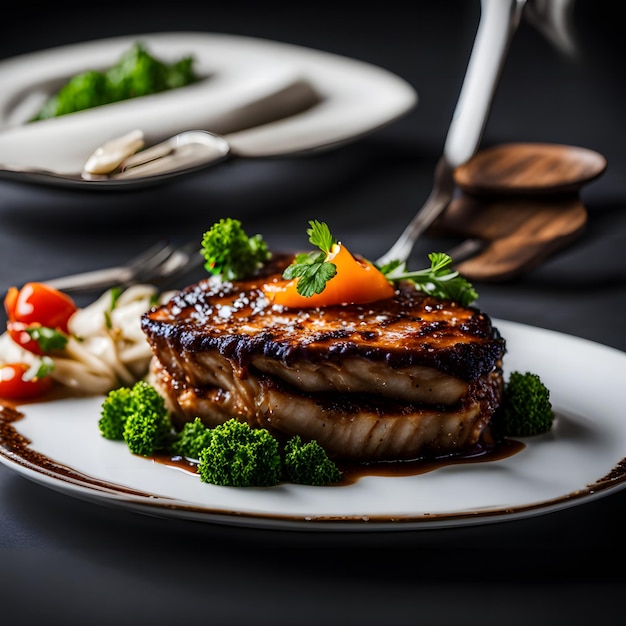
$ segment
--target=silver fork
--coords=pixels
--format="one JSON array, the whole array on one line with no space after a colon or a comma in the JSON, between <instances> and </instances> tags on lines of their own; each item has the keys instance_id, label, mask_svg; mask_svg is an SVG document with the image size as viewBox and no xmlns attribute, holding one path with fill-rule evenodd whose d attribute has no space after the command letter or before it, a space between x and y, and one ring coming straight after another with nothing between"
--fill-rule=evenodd
<instances>
[{"instance_id":1,"label":"silver fork","mask_svg":"<svg viewBox=\"0 0 626 626\"><path fill-rule=\"evenodd\" d=\"M102 291L112 287L127 287L133 284L144 283L157 284L180 276L200 266L204 261L200 251L200 245L195 242L186 244L182 246L174 246L165 239L152 246L127 263L123 265L79 273L44 281L48 285L65 292L79 292Z\"/></svg>"},{"instance_id":2,"label":"silver fork","mask_svg":"<svg viewBox=\"0 0 626 626\"><path fill-rule=\"evenodd\" d=\"M406 261L419 237L449 205L454 192L453 172L456 167L470 158L476 152L482 136L497 84L512 37L519 23L526 0L481 0L481 17L461 90L445 142L443 153L436 166L432 190L425 203L389 250L375 262L380 266L395 260ZM468 249L463 249L464 254L468 254Z\"/></svg>"}]
</instances>

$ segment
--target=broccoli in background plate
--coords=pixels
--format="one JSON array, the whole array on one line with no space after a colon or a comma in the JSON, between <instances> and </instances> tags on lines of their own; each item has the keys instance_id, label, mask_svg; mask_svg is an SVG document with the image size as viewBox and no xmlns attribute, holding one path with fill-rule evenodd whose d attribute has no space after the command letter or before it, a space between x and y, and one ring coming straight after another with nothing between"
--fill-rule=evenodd
<instances>
[{"instance_id":1,"label":"broccoli in background plate","mask_svg":"<svg viewBox=\"0 0 626 626\"><path fill-rule=\"evenodd\" d=\"M106 71L88 70L71 78L65 85L44 104L42 108L30 121L34 122L137 97L157 93L191 84L197 80L193 67L193 57L186 56L174 63L168 65L153 57L142 43L135 43L128 51L123 54L118 63Z\"/></svg>"}]
</instances>

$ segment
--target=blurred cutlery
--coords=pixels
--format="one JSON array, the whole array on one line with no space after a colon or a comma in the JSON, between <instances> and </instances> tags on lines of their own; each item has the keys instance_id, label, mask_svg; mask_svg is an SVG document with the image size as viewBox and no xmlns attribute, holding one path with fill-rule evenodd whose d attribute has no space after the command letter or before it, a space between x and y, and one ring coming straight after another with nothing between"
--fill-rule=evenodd
<instances>
[{"instance_id":1,"label":"blurred cutlery","mask_svg":"<svg viewBox=\"0 0 626 626\"><path fill-rule=\"evenodd\" d=\"M190 173L217 163L227 158L230 153L230 146L224 137L202 130L190 130L179 133L168 139L122 161L117 168L107 174L92 173L87 171L68 173L45 169L25 166L2 166L14 172L28 173L32 179L55 179L69 182L88 181L95 186L106 186L130 184L136 185L143 180L158 178L165 179L185 171ZM113 144L125 137L130 138L135 136L136 131L110 141Z\"/></svg>"},{"instance_id":2,"label":"blurred cutlery","mask_svg":"<svg viewBox=\"0 0 626 626\"><path fill-rule=\"evenodd\" d=\"M481 139L497 84L512 37L517 28L526 0L481 0L481 15L475 40L459 97L445 142L444 149L435 169L433 188L425 203L389 250L376 261L381 266L393 260L407 261L417 239L445 209L451 201L454 190L453 172L456 167L469 159L476 151Z\"/></svg>"},{"instance_id":3,"label":"blurred cutlery","mask_svg":"<svg viewBox=\"0 0 626 626\"><path fill-rule=\"evenodd\" d=\"M204 130L187 129L161 141L162 133L156 140L153 132L144 134L143 129L128 128L114 136L107 137L100 131L99 136L106 137L101 144L92 146L91 155L83 162L84 170L59 169L38 165L33 166L20 162L0 163L0 175L28 174L29 181L73 185L79 183L93 187L114 189L123 186L140 186L198 170L220 162L233 152L225 136ZM223 114L219 120L227 135L233 135L292 117L311 109L322 101L322 97L307 80L279 75L256 98L237 105L233 110ZM38 129L34 125L20 127L17 135L12 137L12 142L19 146L19 140L24 132L33 132ZM137 153L137 157L129 158L151 138L153 145ZM47 121L54 122L68 122L62 117ZM57 129L59 136L63 137L63 131ZM58 145L58 137L51 144Z\"/></svg>"},{"instance_id":4,"label":"blurred cutlery","mask_svg":"<svg viewBox=\"0 0 626 626\"><path fill-rule=\"evenodd\" d=\"M161 241L146 250L123 265L84 272L42 281L51 286L62 291L70 293L102 291L114 287L127 287L131 285L143 283L156 284L178 277L200 266L204 261L198 243L189 243L182 246L175 246L166 241Z\"/></svg>"}]
</instances>

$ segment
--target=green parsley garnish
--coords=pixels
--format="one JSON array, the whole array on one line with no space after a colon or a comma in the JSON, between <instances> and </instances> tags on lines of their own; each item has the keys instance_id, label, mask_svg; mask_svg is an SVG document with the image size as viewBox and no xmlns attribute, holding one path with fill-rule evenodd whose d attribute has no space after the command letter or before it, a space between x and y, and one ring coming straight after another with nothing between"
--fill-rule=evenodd
<instances>
[{"instance_id":1,"label":"green parsley garnish","mask_svg":"<svg viewBox=\"0 0 626 626\"><path fill-rule=\"evenodd\" d=\"M43 352L59 351L65 349L68 341L68 336L61 332L51 328L39 326L26 327L25 332L36 342Z\"/></svg>"},{"instance_id":2,"label":"green parsley garnish","mask_svg":"<svg viewBox=\"0 0 626 626\"><path fill-rule=\"evenodd\" d=\"M113 287L110 291L110 304L108 310L105 310L104 313L105 326L107 330L113 330L113 323L112 319L111 314L116 307L118 299L119 299L122 293L122 289L119 287Z\"/></svg>"},{"instance_id":3,"label":"green parsley garnish","mask_svg":"<svg viewBox=\"0 0 626 626\"><path fill-rule=\"evenodd\" d=\"M327 282L335 276L337 272L336 264L324 260L337 242L332 235L326 223L315 220L309 221L310 227L307 231L310 243L318 247L321 252L302 253L297 255L294 262L283 271L283 278L288 280L299 278L296 287L298 293L304 297L310 297L323 291Z\"/></svg>"},{"instance_id":4,"label":"green parsley garnish","mask_svg":"<svg viewBox=\"0 0 626 626\"><path fill-rule=\"evenodd\" d=\"M399 261L393 261L378 269L390 280L394 282L402 280L407 280L412 282L423 292L438 298L453 300L464 306L468 306L478 298L477 293L470 282L460 275L458 271L452 270L452 260L450 256L441 252L428 254L432 267L416 271L407 271L405 262Z\"/></svg>"},{"instance_id":5,"label":"green parsley garnish","mask_svg":"<svg viewBox=\"0 0 626 626\"><path fill-rule=\"evenodd\" d=\"M51 374L55 367L54 361L50 357L44 356L39 359L40 360L35 361L23 375L22 378L25 381L29 381L43 378Z\"/></svg>"},{"instance_id":6,"label":"green parsley garnish","mask_svg":"<svg viewBox=\"0 0 626 626\"><path fill-rule=\"evenodd\" d=\"M405 262L397 260L378 268L389 281L394 282L403 280L413 282L418 289L429 295L442 299L450 299L466 307L478 298L478 294L470 283L456 271L452 269L452 258L445 253L438 252L428 254L432 267L416 271L407 271ZM320 252L298 254L292 264L286 268L283 274L283 279L299 278L296 288L299 294L306 297L321 293L329 280L337 274L336 264L325 260L337 242L326 223L312 220L307 231L311 243L319 248Z\"/></svg>"}]
</instances>

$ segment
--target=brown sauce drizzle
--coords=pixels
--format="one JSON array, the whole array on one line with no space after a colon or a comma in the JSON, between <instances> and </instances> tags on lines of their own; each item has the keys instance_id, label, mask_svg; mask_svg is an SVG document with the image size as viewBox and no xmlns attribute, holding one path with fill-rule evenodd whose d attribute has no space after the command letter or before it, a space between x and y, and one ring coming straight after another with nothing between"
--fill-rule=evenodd
<instances>
[{"instance_id":1,"label":"brown sauce drizzle","mask_svg":"<svg viewBox=\"0 0 626 626\"><path fill-rule=\"evenodd\" d=\"M337 462L342 474L341 480L332 486L342 486L354 484L362 477L369 476L397 477L419 475L450 465L490 462L507 458L516 454L526 446L522 442L506 439L499 442L480 443L470 452L431 458L420 458L412 460L365 463ZM4 448L10 458L24 466L34 466L46 474L59 476L69 481L88 481L92 486L106 489L110 485L105 481L97 481L50 459L30 448L30 441L13 427L12 423L25 417L16 407L0 405L0 446ZM193 474L197 474L197 462L183 457L166 454L157 454L149 459ZM142 493L124 488L125 493ZM613 477L609 476L605 480L612 482ZM621 471L626 471L626 466Z\"/></svg>"},{"instance_id":2,"label":"brown sauce drizzle","mask_svg":"<svg viewBox=\"0 0 626 626\"><path fill-rule=\"evenodd\" d=\"M139 498L147 507L155 497L151 494L114 484L80 473L41 454L30 448L30 441L15 430L12 424L25 416L15 406L0 405L0 454L15 463L56 479L116 495L121 493ZM342 464L343 479L335 486L352 484L363 476L407 476L423 474L448 465L479 463L495 461L513 456L526 447L523 443L515 440L505 439L496 443L482 446L467 454L452 455L441 458L367 464ZM546 502L531 504L504 510L500 509L480 513L480 518L497 517L506 514L527 512L556 505L615 488L626 481L626 458L623 458L604 476L576 491ZM476 517L476 512L446 514L425 514L416 518L412 516L368 516L359 521L372 523L381 522L398 524L415 522L427 517L431 522L438 519L455 520ZM196 474L196 463L185 458L162 455L150 459L155 462L163 463L177 469ZM355 517L320 516L306 519L321 522L355 522ZM171 508L202 512L203 508L172 504ZM259 516L274 519L283 517L267 514ZM235 511L227 514L234 515L243 515ZM287 520L298 519L285 516Z\"/></svg>"},{"instance_id":3,"label":"brown sauce drizzle","mask_svg":"<svg viewBox=\"0 0 626 626\"><path fill-rule=\"evenodd\" d=\"M0 404L0 454L24 467L34 470L44 475L65 481L71 484L87 485L91 488L99 491L117 493L122 492L128 495L145 496L145 492L117 485L83 474L36 451L30 447L31 441L22 435L11 424L22 419L26 416L14 406L8 406Z\"/></svg>"},{"instance_id":4,"label":"brown sauce drizzle","mask_svg":"<svg viewBox=\"0 0 626 626\"><path fill-rule=\"evenodd\" d=\"M362 477L367 476L397 477L418 475L427 473L446 466L454 465L480 463L495 461L510 457L521 451L526 446L522 442L506 439L497 443L486 445L479 445L470 452L451 454L442 457L422 458L400 461L389 461L373 463L338 463L342 473L342 478L338 485L344 485L353 484Z\"/></svg>"},{"instance_id":5,"label":"brown sauce drizzle","mask_svg":"<svg viewBox=\"0 0 626 626\"><path fill-rule=\"evenodd\" d=\"M340 481L330 486L344 486L354 484L361 478L368 476L395 477L420 475L450 465L481 463L495 461L510 457L524 449L525 444L515 440L506 439L497 443L489 444L480 444L469 452L430 458L422 458L400 461L388 461L372 463L353 463L344 461L336 462L342 474ZM180 456L173 456L166 454L158 454L151 458L156 462L195 474L197 470L197 462Z\"/></svg>"}]
</instances>

